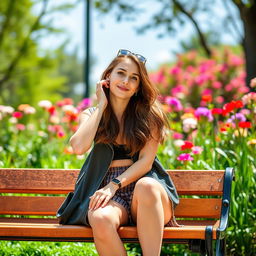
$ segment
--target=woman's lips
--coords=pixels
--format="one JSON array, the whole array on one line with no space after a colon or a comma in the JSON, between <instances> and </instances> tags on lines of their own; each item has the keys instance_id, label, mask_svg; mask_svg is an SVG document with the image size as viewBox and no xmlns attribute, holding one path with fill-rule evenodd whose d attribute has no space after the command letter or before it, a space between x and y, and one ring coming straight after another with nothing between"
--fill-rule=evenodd
<instances>
[{"instance_id":1,"label":"woman's lips","mask_svg":"<svg viewBox=\"0 0 256 256\"><path fill-rule=\"evenodd\" d=\"M121 90L124 91L128 91L128 89L124 87L120 86L116 86Z\"/></svg>"}]
</instances>

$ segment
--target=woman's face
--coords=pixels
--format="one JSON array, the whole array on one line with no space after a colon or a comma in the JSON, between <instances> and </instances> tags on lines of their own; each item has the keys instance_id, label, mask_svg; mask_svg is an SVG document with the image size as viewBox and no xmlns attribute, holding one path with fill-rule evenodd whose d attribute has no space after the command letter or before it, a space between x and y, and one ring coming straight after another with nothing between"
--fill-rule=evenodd
<instances>
[{"instance_id":1,"label":"woman's face","mask_svg":"<svg viewBox=\"0 0 256 256\"><path fill-rule=\"evenodd\" d=\"M121 62L116 66L115 67L110 74L109 78L110 80L110 95L113 96L124 99L129 99L137 92L139 88L140 80L139 70L136 63L130 59L128 58L124 58L122 62Z\"/></svg>"}]
</instances>

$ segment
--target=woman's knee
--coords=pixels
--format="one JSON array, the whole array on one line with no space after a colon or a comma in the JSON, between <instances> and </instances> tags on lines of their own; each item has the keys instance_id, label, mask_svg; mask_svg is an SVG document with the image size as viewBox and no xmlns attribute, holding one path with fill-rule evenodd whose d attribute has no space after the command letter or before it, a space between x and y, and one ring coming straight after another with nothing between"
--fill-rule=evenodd
<instances>
[{"instance_id":1,"label":"woman's knee","mask_svg":"<svg viewBox=\"0 0 256 256\"><path fill-rule=\"evenodd\" d=\"M88 219L91 226L93 230L94 235L102 237L103 238L115 229L116 229L116 224L114 218L104 209L100 208L98 209L93 211L89 211L88 214Z\"/></svg>"},{"instance_id":2,"label":"woman's knee","mask_svg":"<svg viewBox=\"0 0 256 256\"><path fill-rule=\"evenodd\" d=\"M145 177L138 180L135 186L134 192L134 196L138 202L140 202L152 205L160 199L161 199L161 194L160 192L158 183L154 179L147 177Z\"/></svg>"}]
</instances>

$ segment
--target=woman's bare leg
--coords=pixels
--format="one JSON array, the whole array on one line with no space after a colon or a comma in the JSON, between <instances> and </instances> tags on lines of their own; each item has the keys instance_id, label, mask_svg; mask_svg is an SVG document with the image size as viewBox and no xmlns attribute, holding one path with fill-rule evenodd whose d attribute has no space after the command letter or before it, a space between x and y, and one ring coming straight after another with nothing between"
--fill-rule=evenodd
<instances>
[{"instance_id":1,"label":"woman's bare leg","mask_svg":"<svg viewBox=\"0 0 256 256\"><path fill-rule=\"evenodd\" d=\"M137 227L140 244L143 252L143 256L155 256L160 255L163 233L164 225L169 221L172 216L172 206L170 201L166 192L160 183L152 178L148 177L144 177L139 180L136 184L134 191L132 202L132 216L137 223Z\"/></svg>"},{"instance_id":2,"label":"woman's bare leg","mask_svg":"<svg viewBox=\"0 0 256 256\"><path fill-rule=\"evenodd\" d=\"M99 208L95 210L89 210L88 215L89 222L91 226L93 231L94 241L97 251L100 256L123 256L127 255L123 244L117 232L120 225L127 223L128 219L128 215L124 207L111 199L107 206L103 208Z\"/></svg>"}]
</instances>

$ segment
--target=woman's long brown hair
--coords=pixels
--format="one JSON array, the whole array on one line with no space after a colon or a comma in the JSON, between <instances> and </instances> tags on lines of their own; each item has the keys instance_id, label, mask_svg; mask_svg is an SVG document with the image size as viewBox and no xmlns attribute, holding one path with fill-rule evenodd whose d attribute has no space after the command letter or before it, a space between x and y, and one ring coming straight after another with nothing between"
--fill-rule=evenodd
<instances>
[{"instance_id":1,"label":"woman's long brown hair","mask_svg":"<svg viewBox=\"0 0 256 256\"><path fill-rule=\"evenodd\" d=\"M114 59L103 73L101 79L106 79L107 77L118 64L123 61L124 58L130 58L138 66L140 77L139 89L136 95L132 96L123 115L123 129L121 134L124 139L127 148L131 151L130 156L141 150L149 139L153 137L152 131L154 131L154 138L162 142L164 138L164 128L168 126L168 121L165 115L161 110L157 101L158 91L156 87L151 82L144 64L139 61L135 56L130 55L128 56L119 56ZM95 141L97 143L109 143L116 144L116 140L120 130L119 124L111 106L109 98L109 89L104 88L106 94L109 102L103 114L96 134Z\"/></svg>"}]
</instances>

